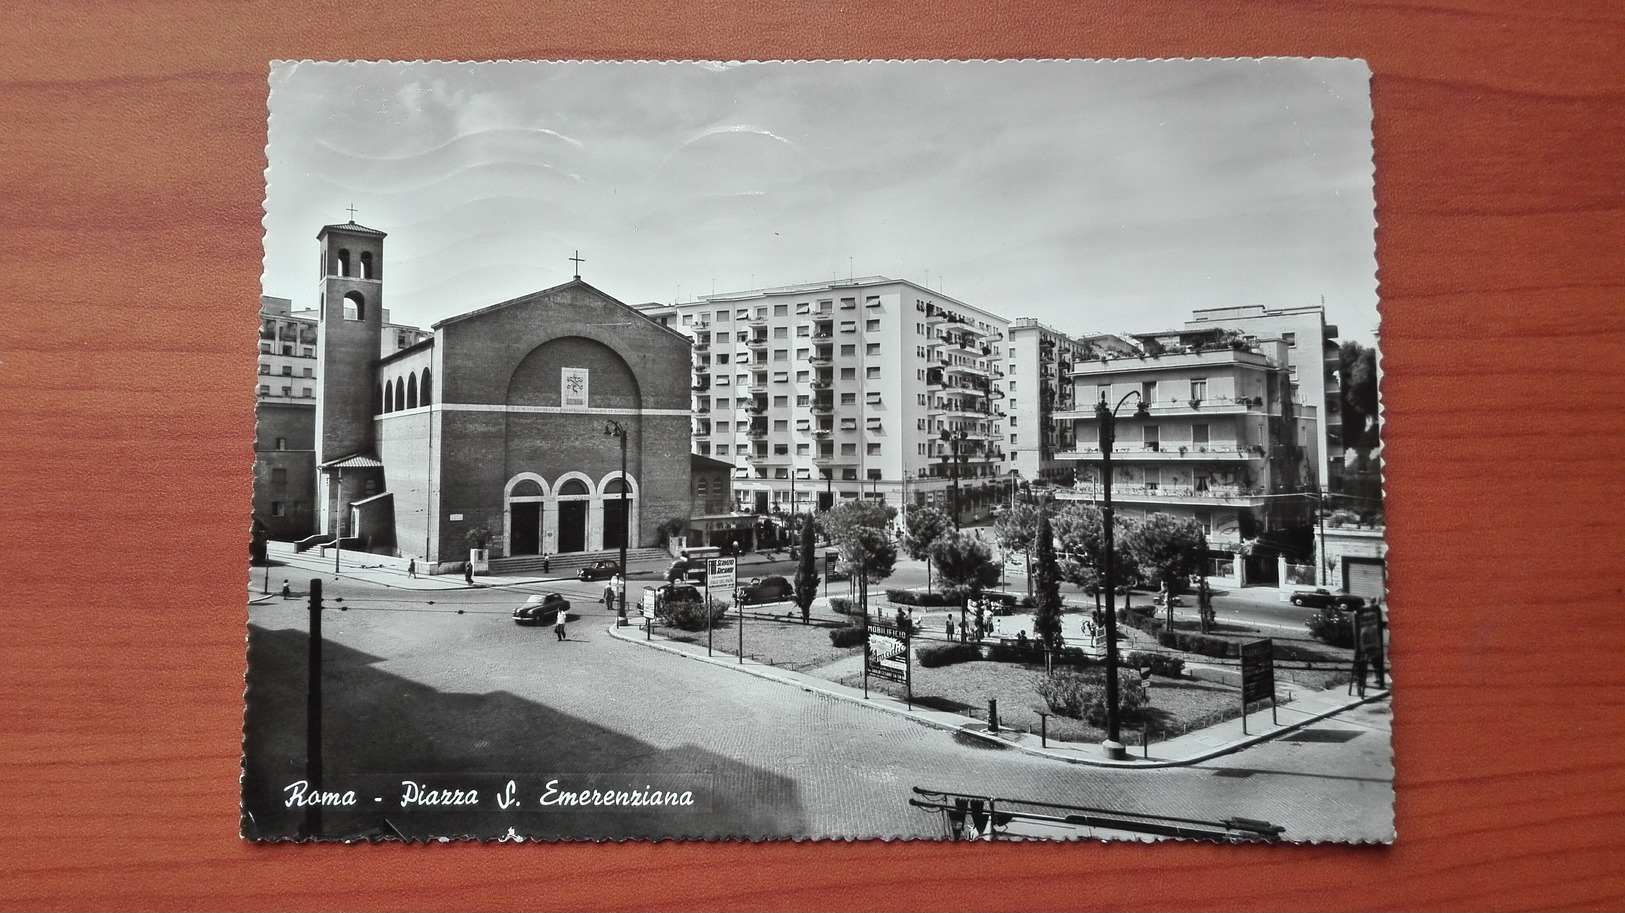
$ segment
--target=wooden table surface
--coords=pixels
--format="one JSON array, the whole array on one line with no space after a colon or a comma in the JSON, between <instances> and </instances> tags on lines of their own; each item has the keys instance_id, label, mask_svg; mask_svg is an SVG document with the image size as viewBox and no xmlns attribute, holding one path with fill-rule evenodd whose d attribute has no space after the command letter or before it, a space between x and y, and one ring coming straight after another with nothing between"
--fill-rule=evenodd
<instances>
[{"instance_id":1,"label":"wooden table surface","mask_svg":"<svg viewBox=\"0 0 1625 913\"><path fill-rule=\"evenodd\" d=\"M1021 7L990 2L646 4L624 15L605 2L480 2L442 9L381 3L10 3L0 13L0 600L0 908L1360 908L1625 908L1625 560L1620 559L1625 454L1625 14L1620 3L1417 0L1267 3L1134 0ZM710 58L1358 55L1373 67L1394 649L1399 842L1391 848L876 844L269 847L239 841L236 816L252 405L263 183L267 61L279 58Z\"/></svg>"}]
</instances>

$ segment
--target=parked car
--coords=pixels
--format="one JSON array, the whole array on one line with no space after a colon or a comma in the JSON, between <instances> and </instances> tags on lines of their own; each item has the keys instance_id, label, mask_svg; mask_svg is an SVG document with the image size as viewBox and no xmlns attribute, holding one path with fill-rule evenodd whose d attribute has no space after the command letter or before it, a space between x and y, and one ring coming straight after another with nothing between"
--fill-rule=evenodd
<instances>
[{"instance_id":1,"label":"parked car","mask_svg":"<svg viewBox=\"0 0 1625 913\"><path fill-rule=\"evenodd\" d=\"M1347 610L1362 607L1365 603L1364 598L1359 596L1333 593L1323 587L1312 590L1294 592L1290 597L1291 605L1307 607L1334 607Z\"/></svg>"},{"instance_id":2,"label":"parked car","mask_svg":"<svg viewBox=\"0 0 1625 913\"><path fill-rule=\"evenodd\" d=\"M779 576L765 576L754 584L741 588L739 598L742 605L756 605L783 601L791 598L794 593L794 587L786 578Z\"/></svg>"},{"instance_id":3,"label":"parked car","mask_svg":"<svg viewBox=\"0 0 1625 913\"><path fill-rule=\"evenodd\" d=\"M606 559L598 561L588 566L582 567L577 574L579 580L587 581L607 579L620 574L621 570L619 564L615 561Z\"/></svg>"},{"instance_id":4,"label":"parked car","mask_svg":"<svg viewBox=\"0 0 1625 913\"><path fill-rule=\"evenodd\" d=\"M543 595L531 595L524 604L514 610L512 617L517 624L526 626L550 624L554 621L556 614L560 612L568 613L571 604L559 593L550 593Z\"/></svg>"}]
</instances>

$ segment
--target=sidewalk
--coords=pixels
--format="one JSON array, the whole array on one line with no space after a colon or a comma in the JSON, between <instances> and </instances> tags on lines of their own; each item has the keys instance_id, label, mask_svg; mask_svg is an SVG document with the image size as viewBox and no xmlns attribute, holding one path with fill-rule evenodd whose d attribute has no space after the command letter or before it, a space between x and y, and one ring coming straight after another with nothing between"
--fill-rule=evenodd
<instances>
[{"instance_id":1,"label":"sidewalk","mask_svg":"<svg viewBox=\"0 0 1625 913\"><path fill-rule=\"evenodd\" d=\"M416 578L407 575L408 560L355 551L345 551L339 556L337 576L381 587L408 590L463 590L540 584L576 580L573 576L536 577L474 574L474 586L467 584L461 574L430 575L420 570ZM279 596L284 579L296 591L303 592L311 576L334 576L335 559L331 551L311 550L296 555L290 543L269 542L268 557L275 563L269 570L269 589L272 596ZM266 567L250 567L249 591L258 597L266 587Z\"/></svg>"},{"instance_id":2,"label":"sidewalk","mask_svg":"<svg viewBox=\"0 0 1625 913\"><path fill-rule=\"evenodd\" d=\"M1366 697L1346 695L1344 687L1315 692L1296 691L1293 682L1279 682L1276 688L1283 698L1296 693L1293 703L1277 708L1277 726L1268 710L1253 712L1246 720L1246 733L1241 717L1150 745L1148 755L1138 744L1130 746L1129 760L1106 759L1099 744L1051 742L1046 746L1037 734L1004 730L994 736L984 722L953 713L908 706L907 701L872 690L866 699L861 689L844 686L816 676L719 653L707 657L704 645L673 641L657 633L647 640L641 625L609 628L608 633L617 639L720 666L913 719L922 724L964 734L1035 755L1071 763L1111 768L1150 769L1193 765L1273 738L1363 704L1387 699L1388 691L1369 688ZM1124 731L1125 742L1138 733Z\"/></svg>"}]
</instances>

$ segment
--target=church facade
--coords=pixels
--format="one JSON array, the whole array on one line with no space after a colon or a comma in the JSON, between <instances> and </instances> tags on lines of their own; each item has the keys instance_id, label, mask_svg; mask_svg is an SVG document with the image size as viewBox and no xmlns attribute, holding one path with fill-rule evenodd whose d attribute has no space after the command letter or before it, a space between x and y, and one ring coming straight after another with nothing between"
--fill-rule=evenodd
<instances>
[{"instance_id":1,"label":"church facade","mask_svg":"<svg viewBox=\"0 0 1625 913\"><path fill-rule=\"evenodd\" d=\"M422 342L379 358L384 281L383 232L352 223L325 226L318 235L323 266L319 335L316 434L320 527L326 536L345 536L347 546L420 559L430 565L467 560L470 548L484 543L493 557L555 554L654 545L661 523L688 515L691 504L690 340L579 279L441 321Z\"/></svg>"}]
</instances>

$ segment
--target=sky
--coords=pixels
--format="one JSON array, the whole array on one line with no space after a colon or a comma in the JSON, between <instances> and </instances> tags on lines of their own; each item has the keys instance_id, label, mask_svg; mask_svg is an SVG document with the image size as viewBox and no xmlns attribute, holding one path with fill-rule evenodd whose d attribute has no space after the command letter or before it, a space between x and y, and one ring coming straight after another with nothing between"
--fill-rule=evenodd
<instances>
[{"instance_id":1,"label":"sky","mask_svg":"<svg viewBox=\"0 0 1625 913\"><path fill-rule=\"evenodd\" d=\"M386 232L383 299L394 321L420 326L570 280L577 251L583 280L628 304L688 301L703 295L870 275L909 280L1004 317L1033 317L1071 334L1156 331L1181 326L1193 309L1253 304L1274 308L1324 303L1344 337L1372 343L1377 326L1369 70L1359 60L1257 60L781 63L275 63L271 73L263 292L314 308L318 291L316 234L323 225L351 220Z\"/></svg>"}]
</instances>

